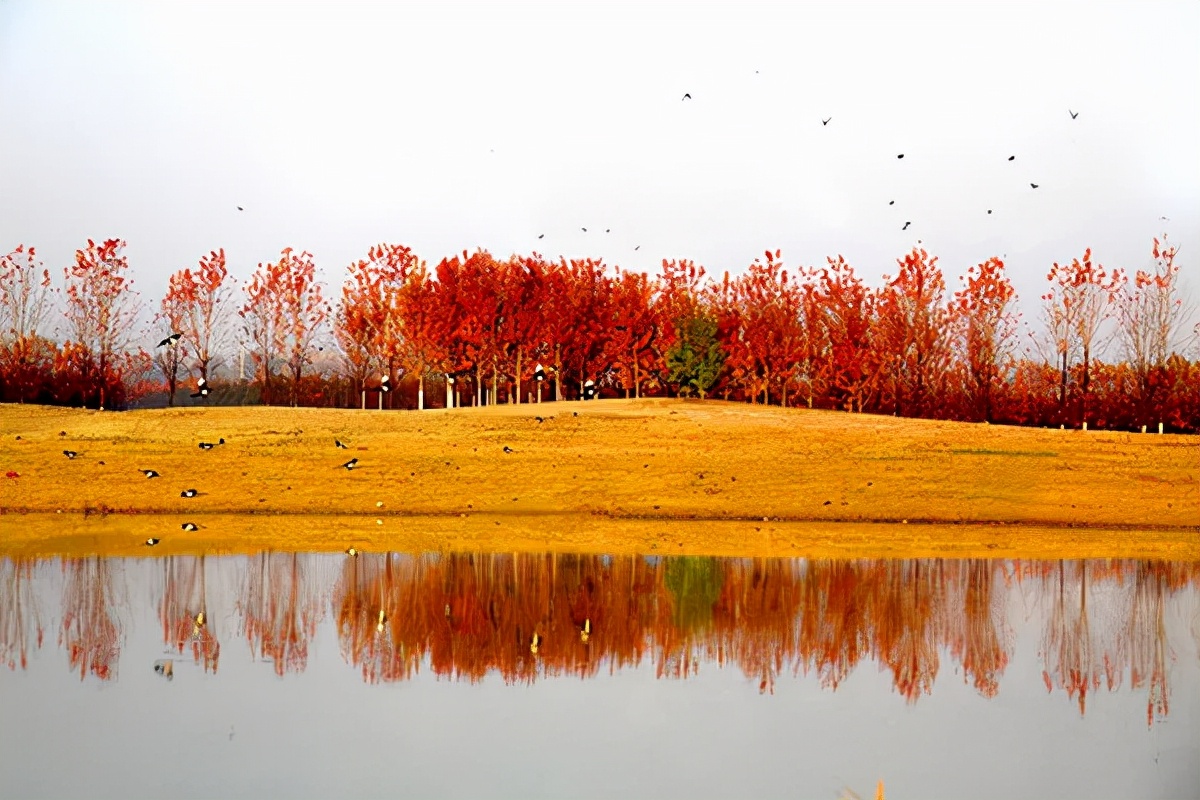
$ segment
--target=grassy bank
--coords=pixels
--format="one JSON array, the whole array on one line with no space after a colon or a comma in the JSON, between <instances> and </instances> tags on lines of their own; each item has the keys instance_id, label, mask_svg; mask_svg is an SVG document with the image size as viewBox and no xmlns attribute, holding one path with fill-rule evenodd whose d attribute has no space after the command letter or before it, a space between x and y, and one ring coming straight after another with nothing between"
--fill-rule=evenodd
<instances>
[{"instance_id":1,"label":"grassy bank","mask_svg":"<svg viewBox=\"0 0 1200 800\"><path fill-rule=\"evenodd\" d=\"M798 554L805 546L850 555L843 542L919 556L923 541L948 554L963 542L977 552L1011 556L1010 547L1034 547L1039 557L1052 557L1055 540L1095 555L1122 555L1133 542L1195 557L1200 530L1200 445L1194 437L1011 428L722 403L669 400L614 400L417 412L391 412L253 407L102 412L3 405L0 471L19 475L0 482L0 552L106 551L152 530L186 546L235 551L263 546L335 549L346 537L333 523L373 528L363 541L399 549L437 549L458 540L484 550L555 548L649 552L651 545L687 552L757 555ZM193 535L179 530L185 520L203 526ZM227 442L204 452L198 442ZM155 469L162 477L147 480L142 469ZM182 499L180 491L195 488L199 496ZM353 471L339 466L357 457Z\"/></svg>"}]
</instances>

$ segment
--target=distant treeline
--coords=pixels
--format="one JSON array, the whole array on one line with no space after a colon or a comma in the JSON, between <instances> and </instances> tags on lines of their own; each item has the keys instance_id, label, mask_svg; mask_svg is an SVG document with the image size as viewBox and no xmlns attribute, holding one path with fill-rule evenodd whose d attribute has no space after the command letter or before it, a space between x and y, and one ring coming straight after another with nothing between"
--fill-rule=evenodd
<instances>
[{"instance_id":1,"label":"distant treeline","mask_svg":"<svg viewBox=\"0 0 1200 800\"><path fill-rule=\"evenodd\" d=\"M1022 322L1004 262L996 257L967 269L956 292L948 292L938 259L922 249L911 250L879 289L866 286L840 255L819 268L784 269L779 251L767 252L741 275L713 280L693 261L664 260L659 275L629 272L592 259L550 261L537 254L497 259L484 250L444 259L431 270L407 246L380 244L346 269L337 299L330 297L310 254L285 248L276 262L260 264L245 284L237 288L220 249L172 275L150 331L137 326L145 310L132 286L122 240L88 241L57 286L32 249L20 245L0 261L0 400L113 408L190 402L201 382L210 389L200 402L401 408L575 399L587 396L692 396L905 416L1026 425L1200 431L1200 325L1189 329L1189 310L1179 295L1176 248L1154 239L1148 269L1130 274L1095 263L1089 250L1069 264L1052 264L1039 306L1040 334ZM47 335L47 323L61 311L66 324L61 334Z\"/></svg>"}]
</instances>

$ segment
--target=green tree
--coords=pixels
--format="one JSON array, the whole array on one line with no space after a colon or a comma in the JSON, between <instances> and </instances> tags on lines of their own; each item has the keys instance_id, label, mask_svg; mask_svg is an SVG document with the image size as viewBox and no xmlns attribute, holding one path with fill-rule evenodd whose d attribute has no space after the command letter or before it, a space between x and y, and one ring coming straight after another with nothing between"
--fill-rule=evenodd
<instances>
[{"instance_id":1,"label":"green tree","mask_svg":"<svg viewBox=\"0 0 1200 800\"><path fill-rule=\"evenodd\" d=\"M717 337L717 321L705 315L696 315L681 321L677 329L677 340L667 353L667 364L669 372L669 381L678 385L681 394L695 391L702 400L720 377L725 361L725 354Z\"/></svg>"},{"instance_id":2,"label":"green tree","mask_svg":"<svg viewBox=\"0 0 1200 800\"><path fill-rule=\"evenodd\" d=\"M713 557L691 557L686 556L666 559L664 583L674 599L673 622L681 631L698 632L707 629L712 623L713 609L719 597L723 581L723 574L719 563Z\"/></svg>"}]
</instances>

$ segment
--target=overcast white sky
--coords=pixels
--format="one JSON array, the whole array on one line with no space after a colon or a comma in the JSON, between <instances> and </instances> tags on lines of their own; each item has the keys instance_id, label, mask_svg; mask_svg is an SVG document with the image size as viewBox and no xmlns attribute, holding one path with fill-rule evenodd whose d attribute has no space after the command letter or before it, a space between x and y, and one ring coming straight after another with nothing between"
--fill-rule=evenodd
<instances>
[{"instance_id":1,"label":"overcast white sky","mask_svg":"<svg viewBox=\"0 0 1200 800\"><path fill-rule=\"evenodd\" d=\"M874 284L918 240L940 258L952 290L965 266L1005 254L1030 320L1049 264L1079 256L1088 245L1105 266L1146 267L1152 237L1166 231L1178 245L1193 297L1200 286L1200 2L997 3L852 2L784 4L526 3L330 4L0 2L0 249L32 243L59 272L87 238L125 237L138 288L156 306L170 273L223 246L239 279L286 246L312 251L332 287L341 285L344 267L379 241L406 243L431 263L465 248L604 259L625 268L654 271L664 257L693 258L714 274L742 269L766 248L782 248L786 265L812 265L840 252Z\"/></svg>"}]
</instances>

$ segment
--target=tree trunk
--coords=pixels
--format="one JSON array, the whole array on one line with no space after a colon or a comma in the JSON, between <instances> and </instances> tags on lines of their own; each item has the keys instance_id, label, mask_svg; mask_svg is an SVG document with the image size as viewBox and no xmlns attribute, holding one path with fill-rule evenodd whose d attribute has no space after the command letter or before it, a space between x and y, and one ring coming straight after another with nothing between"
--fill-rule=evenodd
<instances>
[{"instance_id":1,"label":"tree trunk","mask_svg":"<svg viewBox=\"0 0 1200 800\"><path fill-rule=\"evenodd\" d=\"M478 363L476 366L476 400L475 404L477 407L482 405L482 390L481 367Z\"/></svg>"},{"instance_id":2,"label":"tree trunk","mask_svg":"<svg viewBox=\"0 0 1200 800\"><path fill-rule=\"evenodd\" d=\"M515 404L521 404L521 370L523 353L522 348L518 347L516 356L514 381L515 387Z\"/></svg>"},{"instance_id":3,"label":"tree trunk","mask_svg":"<svg viewBox=\"0 0 1200 800\"><path fill-rule=\"evenodd\" d=\"M633 355L634 387L634 398L640 398L639 383L639 367L636 350L635 350Z\"/></svg>"},{"instance_id":4,"label":"tree trunk","mask_svg":"<svg viewBox=\"0 0 1200 800\"><path fill-rule=\"evenodd\" d=\"M418 379L418 410L424 410L424 390L423 386L424 382L424 375L423 370Z\"/></svg>"},{"instance_id":5,"label":"tree trunk","mask_svg":"<svg viewBox=\"0 0 1200 800\"><path fill-rule=\"evenodd\" d=\"M561 375L562 373L561 352L561 345L556 345L555 352L555 401L562 401Z\"/></svg>"}]
</instances>

